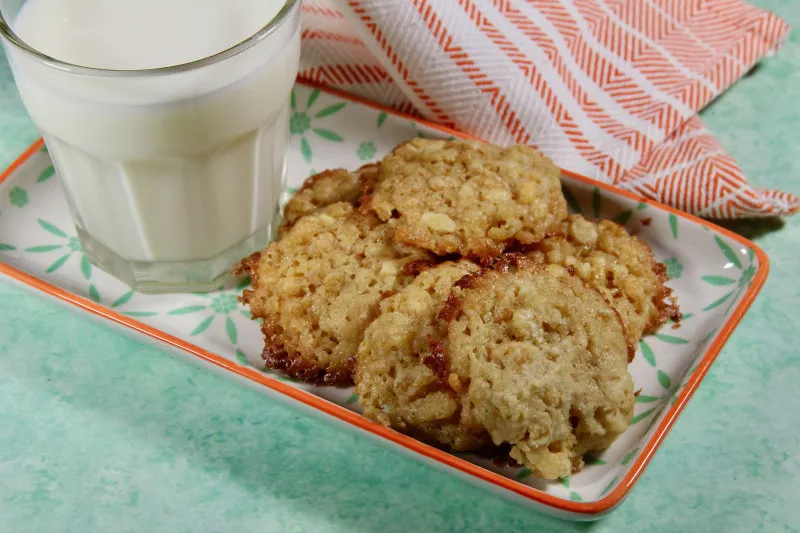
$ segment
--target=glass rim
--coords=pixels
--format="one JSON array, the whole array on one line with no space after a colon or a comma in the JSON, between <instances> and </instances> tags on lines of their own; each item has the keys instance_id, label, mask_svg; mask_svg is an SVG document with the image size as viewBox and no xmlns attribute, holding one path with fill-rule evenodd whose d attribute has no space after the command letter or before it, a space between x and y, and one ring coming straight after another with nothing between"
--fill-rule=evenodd
<instances>
[{"instance_id":1,"label":"glass rim","mask_svg":"<svg viewBox=\"0 0 800 533\"><path fill-rule=\"evenodd\" d=\"M285 0L281 9L269 22L254 34L242 41L222 51L207 57L180 64L163 67L144 69L110 69L84 66L57 59L41 52L26 43L12 29L0 10L0 35L17 48L31 55L46 65L55 69L72 73L111 77L138 77L164 75L185 72L214 64L237 55L249 49L275 32L289 17L292 11L303 0Z\"/></svg>"}]
</instances>

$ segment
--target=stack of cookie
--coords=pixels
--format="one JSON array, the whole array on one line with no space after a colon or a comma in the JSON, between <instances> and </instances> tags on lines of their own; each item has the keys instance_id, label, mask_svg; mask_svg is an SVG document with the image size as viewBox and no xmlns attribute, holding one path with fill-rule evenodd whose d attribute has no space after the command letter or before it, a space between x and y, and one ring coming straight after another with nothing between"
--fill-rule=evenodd
<instances>
[{"instance_id":1,"label":"stack of cookie","mask_svg":"<svg viewBox=\"0 0 800 533\"><path fill-rule=\"evenodd\" d=\"M557 167L533 149L522 146L504 148L474 141L415 140L401 145L379 163L351 172L339 169L312 176L286 207L279 238L265 250L242 261L241 270L250 274L253 284L241 298L261 321L265 340L264 359L268 367L316 384L353 384L366 417L423 440L461 451L509 450L510 457L548 480L581 470L585 453L605 449L627 428L635 402L633 382L627 368L641 335L654 331L670 317L678 317L661 264L655 262L650 247L611 221L596 222L568 214Z\"/></svg>"}]
</instances>

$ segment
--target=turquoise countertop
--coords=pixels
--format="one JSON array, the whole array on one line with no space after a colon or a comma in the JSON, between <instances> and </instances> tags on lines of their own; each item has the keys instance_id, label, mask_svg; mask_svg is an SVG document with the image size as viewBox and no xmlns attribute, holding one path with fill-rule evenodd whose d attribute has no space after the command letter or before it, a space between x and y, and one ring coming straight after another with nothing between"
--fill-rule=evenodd
<instances>
[{"instance_id":1,"label":"turquoise countertop","mask_svg":"<svg viewBox=\"0 0 800 533\"><path fill-rule=\"evenodd\" d=\"M594 524L573 524L552 519L506 501L340 429L336 429L175 358L158 348L140 343L86 317L0 278L0 532L146 532L257 531L362 532L495 531L557 532L577 530L679 532L789 532L800 531L800 304L800 215L786 221L739 224L736 229L754 238L771 258L772 270L767 284L628 499L608 517ZM796 33L787 45L705 111L702 116L756 185L800 193L800 36ZM5 167L38 136L21 105L6 62L0 60L0 167ZM756 4L777 12L800 30L800 6L797 0L756 0Z\"/></svg>"}]
</instances>

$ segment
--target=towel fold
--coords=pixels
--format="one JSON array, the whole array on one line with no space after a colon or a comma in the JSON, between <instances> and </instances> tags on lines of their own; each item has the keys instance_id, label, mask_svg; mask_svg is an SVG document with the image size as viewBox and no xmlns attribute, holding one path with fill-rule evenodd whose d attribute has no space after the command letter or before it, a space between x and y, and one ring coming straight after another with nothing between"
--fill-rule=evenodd
<instances>
[{"instance_id":1,"label":"towel fold","mask_svg":"<svg viewBox=\"0 0 800 533\"><path fill-rule=\"evenodd\" d=\"M737 0L304 0L303 49L300 77L502 144L525 143L536 147L563 168L618 186L700 216L723 219L786 215L798 211L798 198L784 192L751 188L735 161L704 126L696 113L787 39L790 27L775 15Z\"/></svg>"}]
</instances>

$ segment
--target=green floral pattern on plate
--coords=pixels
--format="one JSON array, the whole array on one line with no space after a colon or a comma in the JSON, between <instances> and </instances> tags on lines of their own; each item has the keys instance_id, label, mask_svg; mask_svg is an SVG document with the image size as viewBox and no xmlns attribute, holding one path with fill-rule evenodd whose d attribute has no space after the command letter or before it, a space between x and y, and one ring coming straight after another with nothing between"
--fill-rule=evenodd
<instances>
[{"instance_id":1,"label":"green floral pattern on plate","mask_svg":"<svg viewBox=\"0 0 800 533\"><path fill-rule=\"evenodd\" d=\"M359 144L356 153L360 160L365 161L371 160L376 156L377 150L373 142L369 141L366 141Z\"/></svg>"},{"instance_id":2,"label":"green floral pattern on plate","mask_svg":"<svg viewBox=\"0 0 800 533\"><path fill-rule=\"evenodd\" d=\"M538 481L525 467L498 467L489 460L464 453L462 457L510 478L567 500L589 502L604 497L622 480L672 404L676 401L706 350L752 282L759 265L754 254L728 238L651 205L610 194L604 189L566 178L563 185L571 212L616 220L653 245L657 258L665 263L670 280L685 314L683 319L642 340L630 369L639 392L635 414L627 432L607 451L587 459L584 471L559 482ZM236 299L248 282L244 279L210 292L180 295L143 295L134 292L90 264L80 246L46 151L37 153L0 187L0 258L54 284L98 302L116 312L128 316L228 358L231 362L263 369L260 353L263 349L259 325ZM304 178L321 169L335 167L355 168L386 153L397 144L415 136L442 137L440 133L422 125L340 99L317 90L297 86L291 97L289 169L289 194L297 190ZM358 413L359 407L352 390L330 387L313 387L273 374L267 374Z\"/></svg>"},{"instance_id":3,"label":"green floral pattern on plate","mask_svg":"<svg viewBox=\"0 0 800 533\"><path fill-rule=\"evenodd\" d=\"M708 304L702 311L708 311L727 303L724 314L727 316L737 301L739 297L749 286L757 270L753 264L753 250L745 250L746 257L740 257L727 242L715 235L714 240L722 254L728 262L725 267L734 277L726 275L707 275L702 277L704 282L717 287L732 287L721 297Z\"/></svg>"},{"instance_id":4,"label":"green floral pattern on plate","mask_svg":"<svg viewBox=\"0 0 800 533\"><path fill-rule=\"evenodd\" d=\"M10 203L15 206L21 208L26 206L28 202L28 194L26 190L18 186L13 186L10 190L8 194Z\"/></svg>"},{"instance_id":5,"label":"green floral pattern on plate","mask_svg":"<svg viewBox=\"0 0 800 533\"><path fill-rule=\"evenodd\" d=\"M291 111L289 128L291 136L298 136L300 140L300 148L303 158L308 162L312 161L313 155L309 132L313 133L317 137L328 141L341 143L345 140L340 134L333 130L319 125L319 120L337 114L348 104L344 101L339 101L323 107L319 106L312 110L319 99L321 92L318 88L308 93L303 107L298 106L298 89L292 90L290 103Z\"/></svg>"},{"instance_id":6,"label":"green floral pattern on plate","mask_svg":"<svg viewBox=\"0 0 800 533\"><path fill-rule=\"evenodd\" d=\"M665 265L666 269L666 274L670 280L674 280L678 279L682 276L683 270L683 266L676 257L672 257L663 260L663 264Z\"/></svg>"}]
</instances>

